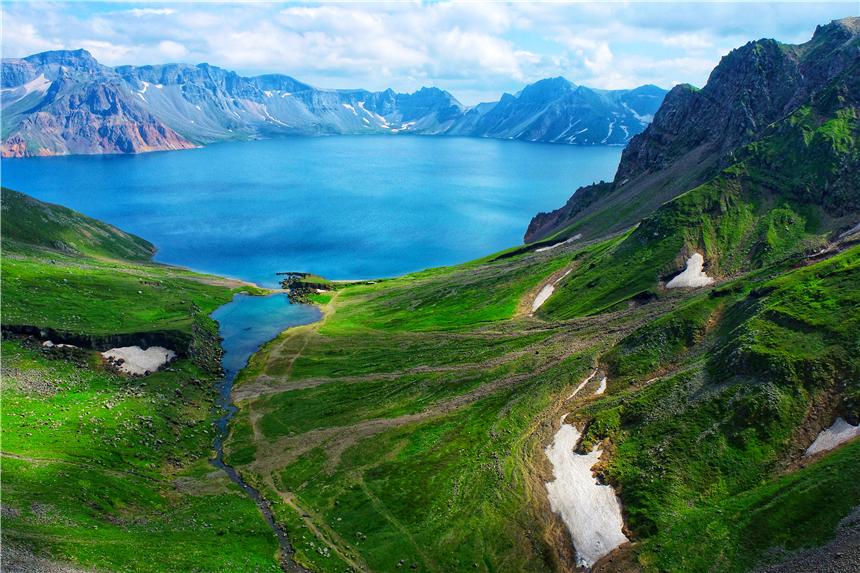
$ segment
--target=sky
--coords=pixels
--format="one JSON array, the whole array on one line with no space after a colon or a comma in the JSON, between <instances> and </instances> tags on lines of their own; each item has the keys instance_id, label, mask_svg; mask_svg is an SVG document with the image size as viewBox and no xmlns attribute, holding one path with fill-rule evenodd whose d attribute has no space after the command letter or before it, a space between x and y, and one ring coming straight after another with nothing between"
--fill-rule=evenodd
<instances>
[{"instance_id":1,"label":"sky","mask_svg":"<svg viewBox=\"0 0 860 573\"><path fill-rule=\"evenodd\" d=\"M515 93L528 83L560 75L578 84L607 89L629 88L648 83L667 88L682 82L703 86L711 70L728 51L751 40L768 36L787 43L801 43L810 38L816 26L837 18L860 15L859 1L758 3L698 2L349 2L300 3L296 2L28 2L2 1L2 57L21 57L45 50L86 48L104 65L208 62L247 75L281 72L320 87L413 91L424 85L445 88L466 105L497 100L503 92Z\"/></svg>"}]
</instances>

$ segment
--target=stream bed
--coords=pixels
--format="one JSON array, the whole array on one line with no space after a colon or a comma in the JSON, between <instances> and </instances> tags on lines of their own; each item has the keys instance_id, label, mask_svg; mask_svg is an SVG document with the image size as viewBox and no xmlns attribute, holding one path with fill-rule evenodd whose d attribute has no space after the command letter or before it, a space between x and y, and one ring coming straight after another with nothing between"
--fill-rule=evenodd
<instances>
[{"instance_id":1,"label":"stream bed","mask_svg":"<svg viewBox=\"0 0 860 573\"><path fill-rule=\"evenodd\" d=\"M222 361L224 376L219 383L216 404L223 412L216 421L216 437L213 445L216 455L212 461L213 465L223 470L257 505L277 538L281 552L281 568L290 572L302 572L306 571L292 560L293 550L287 533L275 520L270 507L257 490L247 483L236 470L224 461L223 443L228 434L229 423L238 410L231 400L232 388L237 375L256 351L263 345L288 328L315 322L323 315L318 307L304 304L291 304L285 294L275 294L267 296L253 296L238 294L232 300L212 313L211 317L218 321L224 354Z\"/></svg>"}]
</instances>

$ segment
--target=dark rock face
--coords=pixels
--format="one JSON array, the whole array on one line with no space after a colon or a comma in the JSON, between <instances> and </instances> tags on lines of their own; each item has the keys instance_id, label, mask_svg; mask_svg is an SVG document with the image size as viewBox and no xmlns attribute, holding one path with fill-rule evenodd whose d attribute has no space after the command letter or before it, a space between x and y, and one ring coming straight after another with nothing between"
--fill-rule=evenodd
<instances>
[{"instance_id":1,"label":"dark rock face","mask_svg":"<svg viewBox=\"0 0 860 573\"><path fill-rule=\"evenodd\" d=\"M841 77L860 60L860 18L846 18L818 28L810 41L801 45L785 45L772 40L751 42L727 54L712 72L705 87L700 90L686 84L675 86L666 96L652 123L640 134L632 138L624 152L611 188L602 188L600 200L595 200L591 187L580 188L564 207L551 213L536 215L524 236L527 242L538 240L589 217L621 205L633 206L626 215L602 226L584 223L583 230L593 235L618 230L631 225L666 201L712 177L717 171L733 163L742 148L761 137L771 125L823 94L835 79Z\"/></svg>"},{"instance_id":2,"label":"dark rock face","mask_svg":"<svg viewBox=\"0 0 860 573\"><path fill-rule=\"evenodd\" d=\"M224 139L245 139L282 134L330 134L395 133L447 134L579 144L624 144L647 125L666 92L652 85L631 90L603 91L577 86L560 77L534 83L515 96L506 94L501 101L466 108L444 89L424 88L410 94L382 91L317 89L288 76L273 74L247 78L209 64L103 67L86 50L45 52L20 60L4 60L2 69L4 121L7 127L1 153L8 156L43 155L75 153L132 153L160 149L180 149Z\"/></svg>"}]
</instances>

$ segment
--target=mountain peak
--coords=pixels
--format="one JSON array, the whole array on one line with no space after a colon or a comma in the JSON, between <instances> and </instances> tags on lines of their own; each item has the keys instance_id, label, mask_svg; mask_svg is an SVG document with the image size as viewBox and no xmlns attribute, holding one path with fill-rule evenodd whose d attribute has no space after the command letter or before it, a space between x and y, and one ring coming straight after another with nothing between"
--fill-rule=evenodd
<instances>
[{"instance_id":1,"label":"mountain peak","mask_svg":"<svg viewBox=\"0 0 860 573\"><path fill-rule=\"evenodd\" d=\"M99 65L97 61L90 52L84 49L78 49L74 50L57 50L38 53L24 58L24 60L36 65L60 65L91 68Z\"/></svg>"},{"instance_id":2,"label":"mountain peak","mask_svg":"<svg viewBox=\"0 0 860 573\"><path fill-rule=\"evenodd\" d=\"M860 17L853 16L834 20L827 24L817 26L813 36L813 41L823 36L834 34L839 34L846 35L847 39L860 37Z\"/></svg>"}]
</instances>

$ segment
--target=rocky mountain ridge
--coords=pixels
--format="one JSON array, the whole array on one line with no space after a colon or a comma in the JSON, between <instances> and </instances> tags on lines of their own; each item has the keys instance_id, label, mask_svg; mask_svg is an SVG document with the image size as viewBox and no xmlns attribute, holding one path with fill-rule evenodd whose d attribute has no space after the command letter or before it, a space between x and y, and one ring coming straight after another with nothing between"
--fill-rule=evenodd
<instances>
[{"instance_id":1,"label":"rocky mountain ridge","mask_svg":"<svg viewBox=\"0 0 860 573\"><path fill-rule=\"evenodd\" d=\"M176 64L108 67L100 64L85 50L47 52L20 59L2 61L3 156L109 153L132 153L161 149L180 149L222 140L267 137L276 135L377 134L403 133L470 136L588 145L625 143L647 126L666 92L655 86L644 86L631 90L597 90L574 84L561 77L538 81L516 94L505 94L500 101L466 107L448 92L432 86L409 94L384 91L318 89L286 75L273 74L248 77L208 64Z\"/></svg>"},{"instance_id":2,"label":"rocky mountain ridge","mask_svg":"<svg viewBox=\"0 0 860 573\"><path fill-rule=\"evenodd\" d=\"M805 44L789 45L766 39L750 42L724 56L701 90L686 84L676 86L667 94L653 121L644 132L632 138L625 149L614 181L580 188L564 206L550 213L541 213L533 218L525 235L526 243L559 234L614 232L630 226L669 200L707 181L748 153L744 148L765 137L789 116L826 98L839 98L838 105L822 113L821 122L845 114L857 114L856 94L851 84L852 70L856 70L860 59L860 17L842 19L817 28L813 38ZM608 217L623 207L625 216ZM790 130L794 124L789 121L780 128Z\"/></svg>"}]
</instances>

